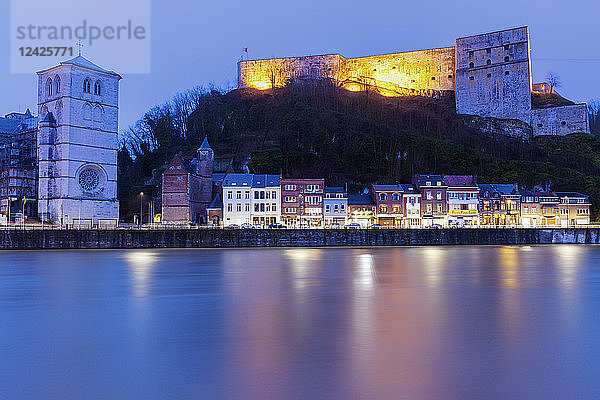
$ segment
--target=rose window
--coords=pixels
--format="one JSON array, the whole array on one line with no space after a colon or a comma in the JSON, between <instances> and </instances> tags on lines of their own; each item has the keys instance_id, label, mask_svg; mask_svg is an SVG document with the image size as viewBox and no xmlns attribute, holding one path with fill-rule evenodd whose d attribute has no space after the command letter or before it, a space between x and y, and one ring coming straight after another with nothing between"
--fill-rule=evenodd
<instances>
[{"instance_id":1,"label":"rose window","mask_svg":"<svg viewBox=\"0 0 600 400\"><path fill-rule=\"evenodd\" d=\"M83 191L89 192L93 191L99 187L100 181L100 174L95 169L89 168L82 171L79 176L79 183Z\"/></svg>"}]
</instances>

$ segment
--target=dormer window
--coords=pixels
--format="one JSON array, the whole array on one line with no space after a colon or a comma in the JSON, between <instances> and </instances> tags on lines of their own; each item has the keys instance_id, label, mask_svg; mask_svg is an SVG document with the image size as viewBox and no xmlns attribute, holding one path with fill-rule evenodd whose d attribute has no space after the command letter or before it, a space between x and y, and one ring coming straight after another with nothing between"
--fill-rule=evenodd
<instances>
[{"instance_id":1,"label":"dormer window","mask_svg":"<svg viewBox=\"0 0 600 400\"><path fill-rule=\"evenodd\" d=\"M97 95L101 95L101 85L100 81L97 81L94 86L94 94Z\"/></svg>"},{"instance_id":2,"label":"dormer window","mask_svg":"<svg viewBox=\"0 0 600 400\"><path fill-rule=\"evenodd\" d=\"M84 93L91 93L91 83L90 79L85 79L84 82L83 87Z\"/></svg>"}]
</instances>

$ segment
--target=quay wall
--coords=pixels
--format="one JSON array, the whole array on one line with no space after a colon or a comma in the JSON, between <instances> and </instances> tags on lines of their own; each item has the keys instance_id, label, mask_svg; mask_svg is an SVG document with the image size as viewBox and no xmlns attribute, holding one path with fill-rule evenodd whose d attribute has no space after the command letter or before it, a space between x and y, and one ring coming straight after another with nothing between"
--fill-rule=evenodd
<instances>
[{"instance_id":1,"label":"quay wall","mask_svg":"<svg viewBox=\"0 0 600 400\"><path fill-rule=\"evenodd\" d=\"M210 229L130 230L0 230L0 249L7 250L62 249L124 249L147 248L228 248L251 247L297 247L376 246L475 245L524 245L547 244L600 244L600 228L501 229L484 228L480 229L469 228L465 229L415 229L349 230L232 230Z\"/></svg>"}]
</instances>

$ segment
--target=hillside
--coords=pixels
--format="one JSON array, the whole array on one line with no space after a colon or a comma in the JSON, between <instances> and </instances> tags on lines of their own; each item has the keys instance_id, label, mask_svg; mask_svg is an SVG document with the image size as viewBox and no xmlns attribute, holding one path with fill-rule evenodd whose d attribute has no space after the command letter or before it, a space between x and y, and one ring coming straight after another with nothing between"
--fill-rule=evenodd
<instances>
[{"instance_id":1,"label":"hillside","mask_svg":"<svg viewBox=\"0 0 600 400\"><path fill-rule=\"evenodd\" d=\"M352 189L359 190L369 183L409 182L412 173L477 174L480 182L520 182L525 185L550 184L557 190L581 191L590 194L594 201L594 217L598 212L600 196L600 141L589 135L573 135L564 138L550 137L527 142L508 137L488 136L470 128L456 115L452 95L437 99L418 97L384 97L372 92L351 92L320 82L283 87L274 91L236 90L226 93L215 91L193 91L176 98L173 103L152 109L129 133L124 144L130 151L121 151L119 155L119 191L124 217L136 210L135 197L143 187L147 191L158 183L164 164L177 152L192 154L206 134L218 157L235 158L238 166L250 158L248 165L253 173L280 173L295 177L324 177L330 186L349 182Z\"/></svg>"}]
</instances>

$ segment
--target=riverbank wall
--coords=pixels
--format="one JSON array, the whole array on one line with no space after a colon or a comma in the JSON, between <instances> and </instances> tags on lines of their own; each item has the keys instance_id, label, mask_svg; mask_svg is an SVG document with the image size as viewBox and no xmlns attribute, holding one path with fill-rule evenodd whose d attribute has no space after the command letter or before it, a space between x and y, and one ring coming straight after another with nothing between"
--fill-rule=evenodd
<instances>
[{"instance_id":1,"label":"riverbank wall","mask_svg":"<svg viewBox=\"0 0 600 400\"><path fill-rule=\"evenodd\" d=\"M204 229L132 230L0 230L0 249L8 250L49 249L123 249L146 248L232 248L255 247L321 247L352 246L361 247L380 246L507 245L565 244L600 244L600 228L506 229L391 229L369 230L238 230Z\"/></svg>"}]
</instances>

